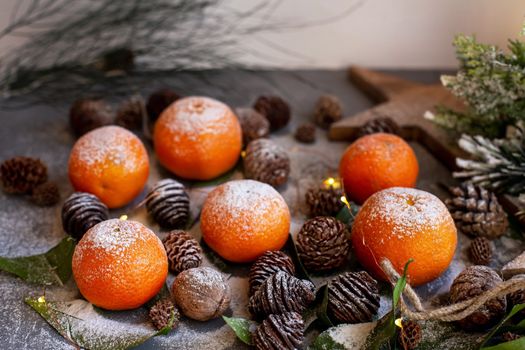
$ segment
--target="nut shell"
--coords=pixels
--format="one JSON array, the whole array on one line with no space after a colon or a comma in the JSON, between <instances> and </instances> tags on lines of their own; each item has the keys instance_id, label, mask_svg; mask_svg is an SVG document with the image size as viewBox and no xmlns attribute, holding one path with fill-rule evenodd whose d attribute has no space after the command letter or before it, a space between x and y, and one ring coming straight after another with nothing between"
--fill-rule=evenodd
<instances>
[{"instance_id":1,"label":"nut shell","mask_svg":"<svg viewBox=\"0 0 525 350\"><path fill-rule=\"evenodd\" d=\"M175 279L172 286L172 294L176 304L184 315L192 319L200 321L206 321L221 316L229 306L231 300L229 287L219 272L209 267L200 267L186 270L180 273Z\"/></svg>"},{"instance_id":2,"label":"nut shell","mask_svg":"<svg viewBox=\"0 0 525 350\"><path fill-rule=\"evenodd\" d=\"M295 272L295 267L291 258L285 253L281 251L268 251L257 259L250 269L249 275L250 295L251 296L256 292L264 281L279 271L283 271L288 273L293 276Z\"/></svg>"}]
</instances>

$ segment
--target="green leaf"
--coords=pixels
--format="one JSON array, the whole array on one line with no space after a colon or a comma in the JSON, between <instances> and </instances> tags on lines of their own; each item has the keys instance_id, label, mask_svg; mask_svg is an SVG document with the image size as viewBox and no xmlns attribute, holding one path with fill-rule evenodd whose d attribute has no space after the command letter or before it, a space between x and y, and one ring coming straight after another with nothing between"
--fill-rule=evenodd
<instances>
[{"instance_id":1,"label":"green leaf","mask_svg":"<svg viewBox=\"0 0 525 350\"><path fill-rule=\"evenodd\" d=\"M304 266L299 256L297 248L294 241L293 237L290 232L288 240L285 246L287 251L288 251L293 261L296 268L296 275L298 278L311 281L311 278L308 272Z\"/></svg>"},{"instance_id":2,"label":"green leaf","mask_svg":"<svg viewBox=\"0 0 525 350\"><path fill-rule=\"evenodd\" d=\"M335 218L349 226L351 226L352 225L356 215L360 208L361 207L353 202L348 203L351 206L344 205Z\"/></svg>"},{"instance_id":3,"label":"green leaf","mask_svg":"<svg viewBox=\"0 0 525 350\"><path fill-rule=\"evenodd\" d=\"M165 334L170 330L175 320L174 312L167 327L155 332L149 324L133 324L121 322L106 316L114 316L114 312L109 313L96 309L87 301L78 299L68 302L62 302L46 301L44 297L38 298L27 297L24 301L38 313L67 340L81 348L96 350L122 350L137 346L155 336Z\"/></svg>"},{"instance_id":4,"label":"green leaf","mask_svg":"<svg viewBox=\"0 0 525 350\"><path fill-rule=\"evenodd\" d=\"M519 338L519 339L511 341L498 344L498 345L487 347L481 348L484 350L514 350L525 349L525 337L524 337Z\"/></svg>"},{"instance_id":5,"label":"green leaf","mask_svg":"<svg viewBox=\"0 0 525 350\"><path fill-rule=\"evenodd\" d=\"M406 285L408 265L414 261L411 257L405 265L402 276L401 277L396 283L395 287L393 291L393 297L392 301L393 305L393 310L397 309L396 308L401 295Z\"/></svg>"},{"instance_id":6,"label":"green leaf","mask_svg":"<svg viewBox=\"0 0 525 350\"><path fill-rule=\"evenodd\" d=\"M242 318L238 318L222 316L224 320L232 329L235 333L238 338L243 342L248 345L253 345L252 340L252 330L256 328L259 325L254 321L249 320Z\"/></svg>"},{"instance_id":7,"label":"green leaf","mask_svg":"<svg viewBox=\"0 0 525 350\"><path fill-rule=\"evenodd\" d=\"M328 284L326 284L319 289L318 294L322 296L322 300L317 310L317 314L318 318L325 326L329 327L333 327L335 325L334 324L331 320L328 315Z\"/></svg>"},{"instance_id":8,"label":"green leaf","mask_svg":"<svg viewBox=\"0 0 525 350\"><path fill-rule=\"evenodd\" d=\"M509 319L522 310L525 309L525 304L518 304L520 305L515 305L507 315L490 331L484 339L480 346L480 349L483 349L485 345L498 331Z\"/></svg>"},{"instance_id":9,"label":"green leaf","mask_svg":"<svg viewBox=\"0 0 525 350\"><path fill-rule=\"evenodd\" d=\"M380 349L385 343L390 342L391 339L395 337L396 333L396 328L395 321L397 310L397 304L406 285L408 265L414 260L410 259L405 265L402 276L397 281L393 291L392 306L392 310L379 320L376 327L369 336L365 345L365 349L376 350Z\"/></svg>"},{"instance_id":10,"label":"green leaf","mask_svg":"<svg viewBox=\"0 0 525 350\"><path fill-rule=\"evenodd\" d=\"M328 332L322 332L316 339L310 348L310 350L345 350L345 346L335 341L332 337Z\"/></svg>"},{"instance_id":11,"label":"green leaf","mask_svg":"<svg viewBox=\"0 0 525 350\"><path fill-rule=\"evenodd\" d=\"M61 285L68 281L72 273L72 269L71 265L73 252L75 247L75 241L70 237L66 237L57 245L44 254L22 257L10 258L0 257L0 269L16 275L26 281L39 284L50 285L54 284Z\"/></svg>"}]
</instances>

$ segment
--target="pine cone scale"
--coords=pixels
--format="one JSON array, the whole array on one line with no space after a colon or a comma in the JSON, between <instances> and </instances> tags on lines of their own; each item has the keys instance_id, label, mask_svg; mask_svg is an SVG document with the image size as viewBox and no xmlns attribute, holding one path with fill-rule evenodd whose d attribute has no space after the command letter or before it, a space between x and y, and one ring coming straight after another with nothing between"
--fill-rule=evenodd
<instances>
[{"instance_id":1,"label":"pine cone scale","mask_svg":"<svg viewBox=\"0 0 525 350\"><path fill-rule=\"evenodd\" d=\"M447 199L445 202L459 230L466 234L474 236L481 236L493 239L498 237L505 233L508 227L508 221L505 212L498 201L496 195L479 186L468 183L463 183L458 187L450 189L451 194L456 197Z\"/></svg>"}]
</instances>

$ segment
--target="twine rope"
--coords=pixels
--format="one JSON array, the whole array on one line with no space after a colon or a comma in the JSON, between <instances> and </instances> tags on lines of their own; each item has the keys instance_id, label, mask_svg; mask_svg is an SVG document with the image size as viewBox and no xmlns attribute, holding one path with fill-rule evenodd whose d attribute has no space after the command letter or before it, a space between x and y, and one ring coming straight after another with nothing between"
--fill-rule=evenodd
<instances>
[{"instance_id":1,"label":"twine rope","mask_svg":"<svg viewBox=\"0 0 525 350\"><path fill-rule=\"evenodd\" d=\"M418 295L407 282L399 303L402 315L409 319L418 320L438 320L446 322L450 322L460 320L472 314L488 301L492 299L498 298L519 290L525 289L525 275L517 275L512 278L499 284L495 287L478 296L468 300L432 310L425 310ZM400 277L399 273L395 270L391 262L387 259L383 259L379 264L391 282L395 284ZM407 298L416 310L412 311L404 301L403 294Z\"/></svg>"}]
</instances>

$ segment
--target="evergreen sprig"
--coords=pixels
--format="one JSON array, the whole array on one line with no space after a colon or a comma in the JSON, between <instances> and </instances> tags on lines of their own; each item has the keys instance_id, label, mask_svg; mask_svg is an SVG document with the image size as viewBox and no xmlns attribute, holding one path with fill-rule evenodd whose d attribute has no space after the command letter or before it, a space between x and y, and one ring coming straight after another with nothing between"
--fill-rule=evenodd
<instances>
[{"instance_id":1,"label":"evergreen sprig","mask_svg":"<svg viewBox=\"0 0 525 350\"><path fill-rule=\"evenodd\" d=\"M488 137L502 137L505 133L506 127L525 120L525 43L517 40L509 40L509 53L505 53L496 46L477 42L475 37L460 35L455 38L454 43L460 67L458 73L454 76L442 76L441 81L454 95L466 102L467 106L466 111L457 111L443 107L439 107L435 114L426 114L429 118L438 124L448 129L472 135L482 135Z\"/></svg>"}]
</instances>

